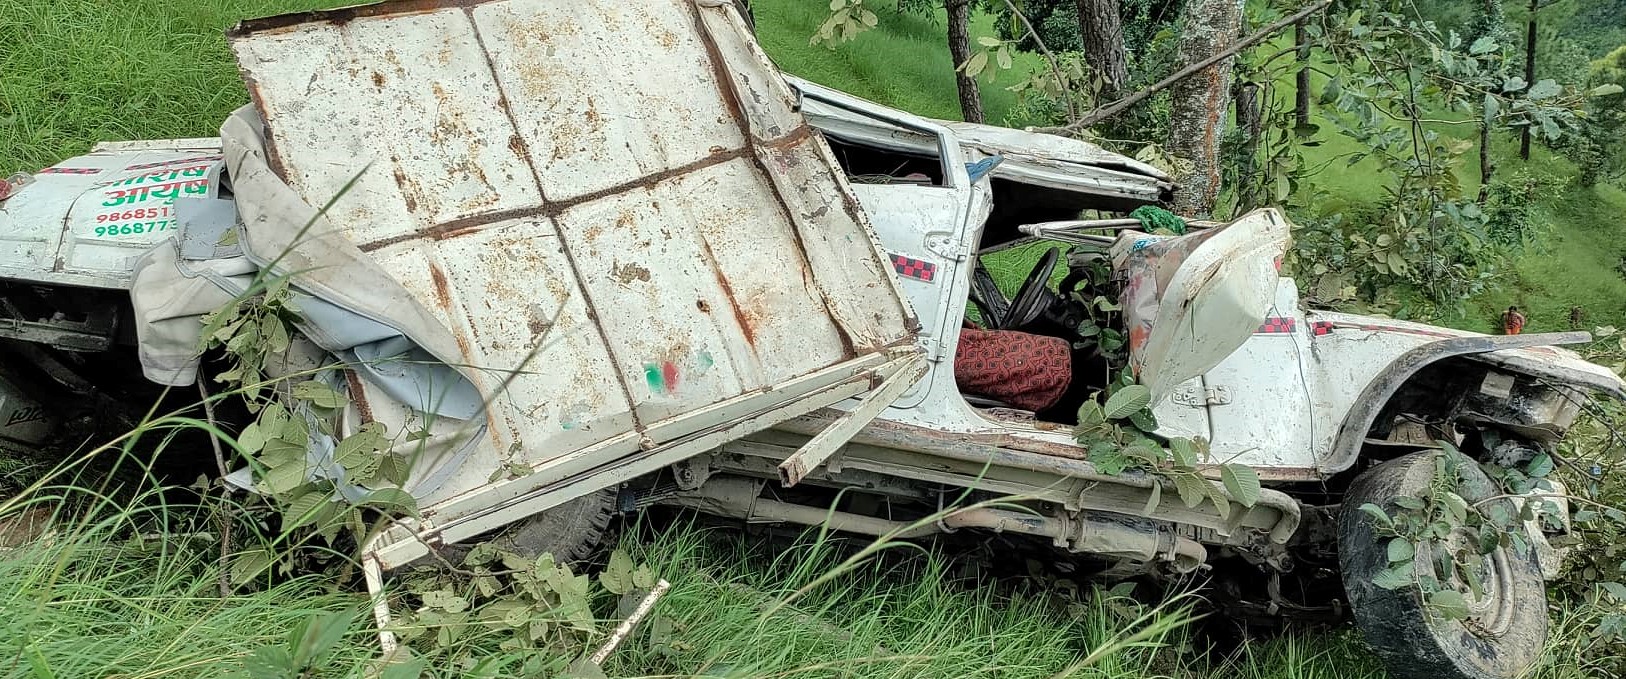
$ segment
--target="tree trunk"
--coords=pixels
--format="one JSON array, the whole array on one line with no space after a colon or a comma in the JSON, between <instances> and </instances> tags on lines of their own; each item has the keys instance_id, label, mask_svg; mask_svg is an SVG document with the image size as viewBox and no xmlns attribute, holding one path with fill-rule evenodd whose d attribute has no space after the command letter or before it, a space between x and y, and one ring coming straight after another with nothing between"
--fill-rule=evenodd
<instances>
[{"instance_id":1,"label":"tree trunk","mask_svg":"<svg viewBox=\"0 0 1626 679\"><path fill-rule=\"evenodd\" d=\"M1174 208L1180 214L1200 217L1209 215L1214 207L1221 184L1219 146L1230 102L1230 82L1233 58L1226 58L1188 78L1177 83L1171 88L1170 135L1166 148L1171 154L1192 163L1190 169L1177 178L1180 187L1175 193ZM1177 61L1181 64L1193 64L1220 53L1236 40L1240 26L1241 3L1237 0L1189 0L1185 8L1177 51Z\"/></svg>"},{"instance_id":2,"label":"tree trunk","mask_svg":"<svg viewBox=\"0 0 1626 679\"><path fill-rule=\"evenodd\" d=\"M1295 104L1295 117L1297 125L1304 126L1310 124L1310 71L1309 67L1310 51L1306 19L1295 23L1295 44L1297 48L1296 58L1300 65L1295 78L1296 93Z\"/></svg>"},{"instance_id":3,"label":"tree trunk","mask_svg":"<svg viewBox=\"0 0 1626 679\"><path fill-rule=\"evenodd\" d=\"M1245 211L1259 204L1258 191L1255 186L1254 179L1258 169L1257 156L1262 129L1261 108L1259 97L1259 87L1256 83L1247 82L1239 84L1236 93L1236 122L1243 135L1241 152L1243 165L1238 176L1238 184L1235 188L1238 193L1237 203L1239 212Z\"/></svg>"},{"instance_id":4,"label":"tree trunk","mask_svg":"<svg viewBox=\"0 0 1626 679\"><path fill-rule=\"evenodd\" d=\"M1090 65L1102 80L1102 88L1098 100L1109 101L1115 99L1128 80L1127 59L1118 0L1076 0L1076 4L1083 50Z\"/></svg>"},{"instance_id":5,"label":"tree trunk","mask_svg":"<svg viewBox=\"0 0 1626 679\"><path fill-rule=\"evenodd\" d=\"M971 51L969 38L970 0L945 0L948 18L947 38L949 50L955 67L961 67L971 56ZM966 122L981 123L985 121L979 92L975 78L967 75L962 71L956 71L956 81L962 116Z\"/></svg>"},{"instance_id":6,"label":"tree trunk","mask_svg":"<svg viewBox=\"0 0 1626 679\"><path fill-rule=\"evenodd\" d=\"M1494 168L1490 154L1490 123L1482 121L1479 127L1479 146L1480 184L1477 196L1477 202L1481 207L1487 203L1489 187L1493 178Z\"/></svg>"},{"instance_id":7,"label":"tree trunk","mask_svg":"<svg viewBox=\"0 0 1626 679\"><path fill-rule=\"evenodd\" d=\"M1533 86L1535 81L1535 65L1537 42L1537 12L1539 8L1538 0L1530 0L1527 26L1525 55L1526 59L1524 77L1527 87ZM1520 154L1521 159L1528 161L1530 157L1531 135L1531 126L1527 125L1521 129Z\"/></svg>"}]
</instances>

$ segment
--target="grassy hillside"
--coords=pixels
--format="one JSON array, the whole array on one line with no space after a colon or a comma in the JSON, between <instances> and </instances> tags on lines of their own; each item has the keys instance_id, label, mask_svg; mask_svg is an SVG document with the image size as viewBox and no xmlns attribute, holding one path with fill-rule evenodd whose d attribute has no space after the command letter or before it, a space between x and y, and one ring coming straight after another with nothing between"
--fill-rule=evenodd
<instances>
[{"instance_id":1,"label":"grassy hillside","mask_svg":"<svg viewBox=\"0 0 1626 679\"><path fill-rule=\"evenodd\" d=\"M834 49L808 42L829 12L827 3L798 0L753 0L759 41L782 69L830 87L933 118L960 120L952 62L945 43L946 17L942 9L929 14L880 11L878 28ZM989 122L1019 126L1028 122L1013 112L1017 96L1004 88L1018 80L1015 74L1043 64L1035 55L1021 54L1014 61L1013 71L996 75L991 67L980 79L986 118ZM972 37L995 34L992 16L977 14L972 25Z\"/></svg>"}]
</instances>

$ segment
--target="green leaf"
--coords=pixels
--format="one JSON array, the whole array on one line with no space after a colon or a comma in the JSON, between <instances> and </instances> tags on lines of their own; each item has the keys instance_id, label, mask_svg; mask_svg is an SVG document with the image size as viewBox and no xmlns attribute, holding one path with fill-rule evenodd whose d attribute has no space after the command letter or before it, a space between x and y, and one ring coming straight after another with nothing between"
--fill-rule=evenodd
<instances>
[{"instance_id":1,"label":"green leaf","mask_svg":"<svg viewBox=\"0 0 1626 679\"><path fill-rule=\"evenodd\" d=\"M1395 504L1400 507L1411 510L1421 510L1426 506L1423 500L1419 498L1411 496L1402 496L1395 499Z\"/></svg>"},{"instance_id":2,"label":"green leaf","mask_svg":"<svg viewBox=\"0 0 1626 679\"><path fill-rule=\"evenodd\" d=\"M646 590L653 588L658 581L647 565L640 565L632 574L632 583L636 588Z\"/></svg>"},{"instance_id":3,"label":"green leaf","mask_svg":"<svg viewBox=\"0 0 1626 679\"><path fill-rule=\"evenodd\" d=\"M284 323L277 319L273 318L267 320L265 326L266 333L265 338L267 351L274 354L281 354L287 352L291 341L290 336Z\"/></svg>"},{"instance_id":4,"label":"green leaf","mask_svg":"<svg viewBox=\"0 0 1626 679\"><path fill-rule=\"evenodd\" d=\"M1003 70L1008 70L1012 68L1012 56L1010 50L1007 46L1003 46L996 51L996 61L999 68Z\"/></svg>"},{"instance_id":5,"label":"green leaf","mask_svg":"<svg viewBox=\"0 0 1626 679\"><path fill-rule=\"evenodd\" d=\"M246 454L258 453L266 444L266 437L257 420L244 427L237 440L238 444Z\"/></svg>"},{"instance_id":6,"label":"green leaf","mask_svg":"<svg viewBox=\"0 0 1626 679\"><path fill-rule=\"evenodd\" d=\"M965 74L969 77L974 78L983 71L987 64L988 58L988 53L984 51L979 51L973 55L963 64L962 69Z\"/></svg>"},{"instance_id":7,"label":"green leaf","mask_svg":"<svg viewBox=\"0 0 1626 679\"><path fill-rule=\"evenodd\" d=\"M1143 408L1132 413L1129 417L1130 422L1136 428L1144 432L1150 433L1155 432L1158 428L1158 423L1155 416L1151 410Z\"/></svg>"},{"instance_id":8,"label":"green leaf","mask_svg":"<svg viewBox=\"0 0 1626 679\"><path fill-rule=\"evenodd\" d=\"M1231 463L1221 466L1222 481L1227 490L1234 499L1246 507L1252 507L1259 500L1261 493L1261 483L1256 471L1249 466L1240 464Z\"/></svg>"},{"instance_id":9,"label":"green leaf","mask_svg":"<svg viewBox=\"0 0 1626 679\"><path fill-rule=\"evenodd\" d=\"M386 510L410 514L416 512L416 501L410 493L396 488L381 488L370 492L357 504L376 507Z\"/></svg>"},{"instance_id":10,"label":"green leaf","mask_svg":"<svg viewBox=\"0 0 1626 679\"><path fill-rule=\"evenodd\" d=\"M861 10L860 20L864 25L872 28L877 26L878 22L878 17L874 12L867 9Z\"/></svg>"},{"instance_id":11,"label":"green leaf","mask_svg":"<svg viewBox=\"0 0 1626 679\"><path fill-rule=\"evenodd\" d=\"M288 502L282 513L282 527L285 532L312 522L318 515L320 506L331 501L330 493L325 490L312 490L299 495Z\"/></svg>"},{"instance_id":12,"label":"green leaf","mask_svg":"<svg viewBox=\"0 0 1626 679\"><path fill-rule=\"evenodd\" d=\"M1151 401L1151 393L1148 387L1138 384L1123 387L1109 397L1103 409L1105 417L1110 420L1119 420L1127 418L1135 412L1148 407Z\"/></svg>"},{"instance_id":13,"label":"green leaf","mask_svg":"<svg viewBox=\"0 0 1626 679\"><path fill-rule=\"evenodd\" d=\"M295 385L292 390L292 394L295 398L306 401L319 408L334 409L342 407L346 402L345 397L321 382L313 380L309 380Z\"/></svg>"},{"instance_id":14,"label":"green leaf","mask_svg":"<svg viewBox=\"0 0 1626 679\"><path fill-rule=\"evenodd\" d=\"M1210 483L1205 482L1204 487L1220 518L1228 520L1232 512L1232 507L1231 502L1219 488Z\"/></svg>"},{"instance_id":15,"label":"green leaf","mask_svg":"<svg viewBox=\"0 0 1626 679\"><path fill-rule=\"evenodd\" d=\"M1453 521L1459 524L1465 522L1467 518L1469 510L1469 505L1461 496L1453 492L1447 491L1443 494L1442 502Z\"/></svg>"},{"instance_id":16,"label":"green leaf","mask_svg":"<svg viewBox=\"0 0 1626 679\"><path fill-rule=\"evenodd\" d=\"M1393 564L1373 575L1372 583L1376 586L1386 590L1396 590L1413 585L1415 581L1415 570L1411 562Z\"/></svg>"},{"instance_id":17,"label":"green leaf","mask_svg":"<svg viewBox=\"0 0 1626 679\"><path fill-rule=\"evenodd\" d=\"M356 617L353 611L342 611L311 617L303 627L297 641L293 646L295 650L294 660L297 667L306 668L332 651L343 638Z\"/></svg>"},{"instance_id":18,"label":"green leaf","mask_svg":"<svg viewBox=\"0 0 1626 679\"><path fill-rule=\"evenodd\" d=\"M1618 602L1626 603L1626 585L1616 582L1602 582L1599 585L1607 594Z\"/></svg>"},{"instance_id":19,"label":"green leaf","mask_svg":"<svg viewBox=\"0 0 1626 679\"><path fill-rule=\"evenodd\" d=\"M1539 453L1529 462L1526 468L1526 472L1529 476L1538 477L1545 477L1553 471L1554 467L1554 462L1552 457L1546 453Z\"/></svg>"},{"instance_id":20,"label":"green leaf","mask_svg":"<svg viewBox=\"0 0 1626 679\"><path fill-rule=\"evenodd\" d=\"M1526 94L1527 98L1533 100L1541 100L1550 98L1559 94L1562 92L1562 87L1553 79L1542 79L1537 82L1530 88Z\"/></svg>"},{"instance_id":21,"label":"green leaf","mask_svg":"<svg viewBox=\"0 0 1626 679\"><path fill-rule=\"evenodd\" d=\"M265 646L257 649L243 660L243 666L250 679L286 679L297 676L301 669L295 663L288 650L279 646Z\"/></svg>"},{"instance_id":22,"label":"green leaf","mask_svg":"<svg viewBox=\"0 0 1626 679\"><path fill-rule=\"evenodd\" d=\"M631 580L634 567L632 560L624 551L617 549L612 552L606 569L600 573L600 583L610 592L618 595L625 594L633 589Z\"/></svg>"},{"instance_id":23,"label":"green leaf","mask_svg":"<svg viewBox=\"0 0 1626 679\"><path fill-rule=\"evenodd\" d=\"M1598 86L1589 91L1589 96L1596 97L1607 96L1619 94L1626 92L1626 88L1619 84L1611 83L1608 83Z\"/></svg>"},{"instance_id":24,"label":"green leaf","mask_svg":"<svg viewBox=\"0 0 1626 679\"><path fill-rule=\"evenodd\" d=\"M1150 493L1147 501L1141 513L1142 516L1152 516L1160 503L1162 483L1152 483L1150 489Z\"/></svg>"},{"instance_id":25,"label":"green leaf","mask_svg":"<svg viewBox=\"0 0 1626 679\"><path fill-rule=\"evenodd\" d=\"M427 667L428 658L414 658L407 661L388 663L379 674L379 679L420 679Z\"/></svg>"},{"instance_id":26,"label":"green leaf","mask_svg":"<svg viewBox=\"0 0 1626 679\"><path fill-rule=\"evenodd\" d=\"M1389 540L1387 547L1387 555L1389 563L1393 564L1411 561L1415 555L1415 546L1409 539L1402 537L1397 537Z\"/></svg>"},{"instance_id":27,"label":"green leaf","mask_svg":"<svg viewBox=\"0 0 1626 679\"><path fill-rule=\"evenodd\" d=\"M1447 619L1458 620L1466 619L1470 613L1466 599L1460 592L1453 590L1441 590L1429 595L1428 602L1431 609L1437 614Z\"/></svg>"},{"instance_id":28,"label":"green leaf","mask_svg":"<svg viewBox=\"0 0 1626 679\"><path fill-rule=\"evenodd\" d=\"M1492 36L1483 36L1474 41L1469 48L1469 54L1474 55L1482 55L1494 51L1497 47L1495 40Z\"/></svg>"},{"instance_id":29,"label":"green leaf","mask_svg":"<svg viewBox=\"0 0 1626 679\"><path fill-rule=\"evenodd\" d=\"M383 424L376 422L371 422L364 425L356 432L339 441L335 449L334 456L335 461L348 470L355 470L371 459L372 454L387 447L388 441L384 435Z\"/></svg>"},{"instance_id":30,"label":"green leaf","mask_svg":"<svg viewBox=\"0 0 1626 679\"><path fill-rule=\"evenodd\" d=\"M272 565L275 561L273 553L265 548L258 548L238 553L233 557L230 569L230 579L234 584L239 585L245 584L255 579Z\"/></svg>"},{"instance_id":31,"label":"green leaf","mask_svg":"<svg viewBox=\"0 0 1626 679\"><path fill-rule=\"evenodd\" d=\"M841 10L846 4L848 0L830 0L829 9L832 13Z\"/></svg>"},{"instance_id":32,"label":"green leaf","mask_svg":"<svg viewBox=\"0 0 1626 679\"><path fill-rule=\"evenodd\" d=\"M425 592L421 596L423 605L429 608L442 610L451 613L458 613L468 610L470 603L466 598L458 595L451 590L444 589Z\"/></svg>"},{"instance_id":33,"label":"green leaf","mask_svg":"<svg viewBox=\"0 0 1626 679\"><path fill-rule=\"evenodd\" d=\"M1336 102L1342 91L1342 76L1334 76L1328 80L1322 91L1319 103L1324 105Z\"/></svg>"},{"instance_id":34,"label":"green leaf","mask_svg":"<svg viewBox=\"0 0 1626 679\"><path fill-rule=\"evenodd\" d=\"M1365 503L1358 507L1358 511L1366 514L1372 518L1374 524L1390 529L1394 528L1394 522L1382 508L1372 503Z\"/></svg>"},{"instance_id":35,"label":"green leaf","mask_svg":"<svg viewBox=\"0 0 1626 679\"><path fill-rule=\"evenodd\" d=\"M1084 428L1092 427L1104 423L1106 419L1104 412L1099 402L1092 398L1083 403L1078 412L1078 426Z\"/></svg>"},{"instance_id":36,"label":"green leaf","mask_svg":"<svg viewBox=\"0 0 1626 679\"><path fill-rule=\"evenodd\" d=\"M267 492L273 495L280 495L293 490L304 484L307 480L307 468L303 459L286 462L270 468L265 474L262 480Z\"/></svg>"},{"instance_id":37,"label":"green leaf","mask_svg":"<svg viewBox=\"0 0 1626 679\"><path fill-rule=\"evenodd\" d=\"M589 659L584 658L573 661L564 674L565 679L609 679L604 672L598 665L592 663Z\"/></svg>"},{"instance_id":38,"label":"green leaf","mask_svg":"<svg viewBox=\"0 0 1626 679\"><path fill-rule=\"evenodd\" d=\"M1121 474L1131 463L1131 459L1121 450L1117 446L1103 442L1090 448L1088 460L1096 469L1099 473L1110 476Z\"/></svg>"},{"instance_id":39,"label":"green leaf","mask_svg":"<svg viewBox=\"0 0 1626 679\"><path fill-rule=\"evenodd\" d=\"M1171 476L1174 482L1179 495L1188 508L1195 508L1208 498L1208 491L1211 486L1207 481L1191 473L1182 473Z\"/></svg>"},{"instance_id":40,"label":"green leaf","mask_svg":"<svg viewBox=\"0 0 1626 679\"><path fill-rule=\"evenodd\" d=\"M979 44L985 47L997 47L1001 45L1001 41L996 38L988 36L981 36L976 40Z\"/></svg>"},{"instance_id":41,"label":"green leaf","mask_svg":"<svg viewBox=\"0 0 1626 679\"><path fill-rule=\"evenodd\" d=\"M404 486L410 478L411 467L410 462L405 455L396 454L382 455L379 461L378 475L390 483L399 486Z\"/></svg>"},{"instance_id":42,"label":"green leaf","mask_svg":"<svg viewBox=\"0 0 1626 679\"><path fill-rule=\"evenodd\" d=\"M1147 439L1130 444L1123 449L1123 453L1133 461L1140 461L1144 467L1156 467L1166 459L1165 451Z\"/></svg>"},{"instance_id":43,"label":"green leaf","mask_svg":"<svg viewBox=\"0 0 1626 679\"><path fill-rule=\"evenodd\" d=\"M1189 438L1171 438L1169 442L1169 448L1175 466L1181 468L1194 468L1198 461L1198 456L1196 446Z\"/></svg>"},{"instance_id":44,"label":"green leaf","mask_svg":"<svg viewBox=\"0 0 1626 679\"><path fill-rule=\"evenodd\" d=\"M1499 98L1492 94L1486 93L1483 99L1483 121L1487 124L1492 124L1500 112L1500 102Z\"/></svg>"}]
</instances>

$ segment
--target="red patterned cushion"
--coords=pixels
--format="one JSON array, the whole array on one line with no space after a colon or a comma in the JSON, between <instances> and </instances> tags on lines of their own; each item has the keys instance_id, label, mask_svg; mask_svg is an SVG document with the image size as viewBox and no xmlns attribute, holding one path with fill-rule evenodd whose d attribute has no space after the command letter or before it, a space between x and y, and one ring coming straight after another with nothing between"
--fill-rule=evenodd
<instances>
[{"instance_id":1,"label":"red patterned cushion","mask_svg":"<svg viewBox=\"0 0 1626 679\"><path fill-rule=\"evenodd\" d=\"M1065 394L1072 376L1069 344L1060 338L1009 331L991 331L965 327L961 332L958 351L954 366L956 380L962 392L994 399L1025 410L1038 411L1054 405Z\"/></svg>"}]
</instances>

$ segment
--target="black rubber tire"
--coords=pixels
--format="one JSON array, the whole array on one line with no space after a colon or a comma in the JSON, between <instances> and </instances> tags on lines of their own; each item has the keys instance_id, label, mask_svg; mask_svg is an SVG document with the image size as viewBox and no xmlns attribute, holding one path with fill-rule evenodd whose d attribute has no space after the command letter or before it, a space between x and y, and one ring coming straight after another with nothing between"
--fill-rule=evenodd
<instances>
[{"instance_id":1,"label":"black rubber tire","mask_svg":"<svg viewBox=\"0 0 1626 679\"><path fill-rule=\"evenodd\" d=\"M1429 614L1418 586L1389 590L1373 585L1373 577L1388 566L1387 540L1374 534L1373 519L1356 508L1365 503L1375 504L1393 516L1397 497L1424 495L1433 478L1438 452L1427 451L1388 461L1361 474L1346 492L1339 519L1339 557L1344 585L1359 629L1396 679L1514 679L1539 658L1548 635L1547 601L1541 570L1533 549L1523 552L1504 546L1490 556L1507 576L1497 599L1498 612L1490 629L1474 620L1452 620ZM1493 482L1471 463L1464 466L1459 494L1471 504L1500 493Z\"/></svg>"},{"instance_id":2,"label":"black rubber tire","mask_svg":"<svg viewBox=\"0 0 1626 679\"><path fill-rule=\"evenodd\" d=\"M610 522L615 514L616 488L609 488L585 495L517 522L486 537L475 538L439 549L440 557L454 565L460 565L473 544L488 541L502 549L532 558L545 554L551 554L556 562L573 563L587 559L601 546Z\"/></svg>"},{"instance_id":3,"label":"black rubber tire","mask_svg":"<svg viewBox=\"0 0 1626 679\"><path fill-rule=\"evenodd\" d=\"M549 554L558 562L569 563L584 560L600 547L609 524L614 514L617 491L612 488L590 493L523 520L498 540L502 546L519 554L532 557Z\"/></svg>"}]
</instances>

